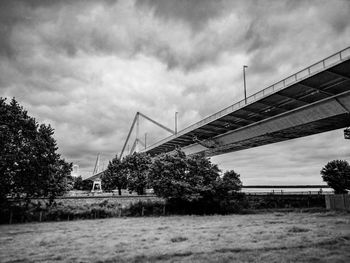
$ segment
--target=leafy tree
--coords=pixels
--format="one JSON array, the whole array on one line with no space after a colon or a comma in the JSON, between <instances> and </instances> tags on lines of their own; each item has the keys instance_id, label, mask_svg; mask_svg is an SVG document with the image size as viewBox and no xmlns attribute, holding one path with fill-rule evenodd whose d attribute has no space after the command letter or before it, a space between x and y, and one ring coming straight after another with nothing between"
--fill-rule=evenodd
<instances>
[{"instance_id":1,"label":"leafy tree","mask_svg":"<svg viewBox=\"0 0 350 263\"><path fill-rule=\"evenodd\" d=\"M18 103L14 98L8 105L6 99L0 98L0 194L0 201L5 201L8 196L29 199L33 197L49 197L51 202L56 196L64 193L67 189L69 181L69 175L73 165L66 162L56 152L58 148L55 140L53 137L54 131L50 125L43 124L39 125L34 118L30 117L24 109Z\"/></svg>"},{"instance_id":2,"label":"leafy tree","mask_svg":"<svg viewBox=\"0 0 350 263\"><path fill-rule=\"evenodd\" d=\"M151 158L145 153L136 153L127 156L123 159L122 163L127 175L127 186L129 191L136 191L138 195L144 195L145 191L148 181L148 170L151 163Z\"/></svg>"},{"instance_id":3,"label":"leafy tree","mask_svg":"<svg viewBox=\"0 0 350 263\"><path fill-rule=\"evenodd\" d=\"M350 166L348 162L344 160L334 160L332 161L327 163L325 167L320 172L324 181L332 188L334 189L335 194L342 194L347 193L350 188Z\"/></svg>"},{"instance_id":4,"label":"leafy tree","mask_svg":"<svg viewBox=\"0 0 350 263\"><path fill-rule=\"evenodd\" d=\"M245 197L244 193L239 192L242 187L242 183L240 179L240 175L235 172L234 170L230 170L225 172L223 176L218 179L215 186L215 195L213 196L212 203L216 204L218 211L225 214L239 211L244 208L248 206L248 203Z\"/></svg>"},{"instance_id":5,"label":"leafy tree","mask_svg":"<svg viewBox=\"0 0 350 263\"><path fill-rule=\"evenodd\" d=\"M220 170L216 164L211 163L210 159L204 156L200 155L193 155L188 157L187 158L187 166L188 172L187 176L190 181L190 184L192 188L192 192L199 197L196 199L207 199L207 198L211 199L215 194L215 185L220 176Z\"/></svg>"},{"instance_id":6,"label":"leafy tree","mask_svg":"<svg viewBox=\"0 0 350 263\"><path fill-rule=\"evenodd\" d=\"M74 178L74 182L73 189L78 190L82 190L87 191L92 189L93 183L91 180L83 180L81 176L79 176Z\"/></svg>"},{"instance_id":7,"label":"leafy tree","mask_svg":"<svg viewBox=\"0 0 350 263\"><path fill-rule=\"evenodd\" d=\"M182 151L177 150L172 153L159 155L150 166L149 177L150 184L153 188L155 194L168 200L169 209L179 213L228 213L237 211L244 206L244 194L236 193L242 188L242 183L239 175L232 170L227 172L220 178L220 171L217 165L211 163L210 159L200 155L186 156Z\"/></svg>"},{"instance_id":8,"label":"leafy tree","mask_svg":"<svg viewBox=\"0 0 350 263\"><path fill-rule=\"evenodd\" d=\"M180 199L191 200L193 195L189 181L187 168L186 155L182 151L176 150L174 154L162 154L157 157L154 161L150 167L149 176L150 185L153 187L154 193L158 196L168 199Z\"/></svg>"},{"instance_id":9,"label":"leafy tree","mask_svg":"<svg viewBox=\"0 0 350 263\"><path fill-rule=\"evenodd\" d=\"M219 173L220 171L217 165L212 164L209 159L199 155L188 157L180 150L177 150L173 153L160 155L153 163L150 168L149 176L150 182L153 187L154 191L157 195L170 200L181 200L190 202L211 197L215 194L215 187L216 181L219 177Z\"/></svg>"},{"instance_id":10,"label":"leafy tree","mask_svg":"<svg viewBox=\"0 0 350 263\"><path fill-rule=\"evenodd\" d=\"M233 170L230 170L225 172L222 178L222 182L227 189L227 191L240 191L242 187L242 183L240 179L240 175Z\"/></svg>"},{"instance_id":11,"label":"leafy tree","mask_svg":"<svg viewBox=\"0 0 350 263\"><path fill-rule=\"evenodd\" d=\"M119 195L121 195L121 190L126 188L127 186L127 172L123 164L118 157L117 155L112 161L110 161L106 170L101 177L103 188L107 190L113 190L117 188L118 190Z\"/></svg>"},{"instance_id":12,"label":"leafy tree","mask_svg":"<svg viewBox=\"0 0 350 263\"><path fill-rule=\"evenodd\" d=\"M242 183L240 179L240 175L238 174L233 170L230 170L225 172L223 176L217 179L215 186L215 198L223 200L229 198L233 196L239 191L240 191L242 187Z\"/></svg>"}]
</instances>

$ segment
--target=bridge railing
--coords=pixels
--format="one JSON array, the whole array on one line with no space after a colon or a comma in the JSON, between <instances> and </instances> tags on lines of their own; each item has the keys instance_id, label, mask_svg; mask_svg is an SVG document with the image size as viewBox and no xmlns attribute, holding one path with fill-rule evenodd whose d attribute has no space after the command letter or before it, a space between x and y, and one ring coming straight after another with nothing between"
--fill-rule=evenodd
<instances>
[{"instance_id":1,"label":"bridge railing","mask_svg":"<svg viewBox=\"0 0 350 263\"><path fill-rule=\"evenodd\" d=\"M193 124L180 131L176 135L172 135L161 140L143 150L144 153L151 149L157 147L166 142L173 139L214 121L233 112L246 106L256 101L288 87L309 77L315 75L320 72L337 64L345 60L350 59L350 47L348 47L334 54L299 71L290 76L283 79L252 95L247 98L247 104L244 99L232 105L225 108L224 109L205 118L200 121Z\"/></svg>"}]
</instances>

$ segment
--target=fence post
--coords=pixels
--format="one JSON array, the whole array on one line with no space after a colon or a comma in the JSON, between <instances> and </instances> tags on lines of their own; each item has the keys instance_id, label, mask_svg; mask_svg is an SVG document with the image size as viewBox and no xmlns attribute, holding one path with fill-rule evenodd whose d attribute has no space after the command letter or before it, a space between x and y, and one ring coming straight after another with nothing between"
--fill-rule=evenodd
<instances>
[{"instance_id":1,"label":"fence post","mask_svg":"<svg viewBox=\"0 0 350 263\"><path fill-rule=\"evenodd\" d=\"M11 209L10 212L9 224L12 224L12 221L13 213Z\"/></svg>"},{"instance_id":2,"label":"fence post","mask_svg":"<svg viewBox=\"0 0 350 263\"><path fill-rule=\"evenodd\" d=\"M330 199L329 195L325 195L325 199L326 209L329 210L331 209Z\"/></svg>"}]
</instances>

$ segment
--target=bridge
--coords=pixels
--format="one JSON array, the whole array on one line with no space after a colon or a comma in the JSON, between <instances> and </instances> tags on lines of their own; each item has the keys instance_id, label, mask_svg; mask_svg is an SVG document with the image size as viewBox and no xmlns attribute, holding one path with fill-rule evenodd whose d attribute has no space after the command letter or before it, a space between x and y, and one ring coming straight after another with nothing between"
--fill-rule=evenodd
<instances>
[{"instance_id":1,"label":"bridge","mask_svg":"<svg viewBox=\"0 0 350 263\"><path fill-rule=\"evenodd\" d=\"M348 47L264 89L218 112L213 114L194 124L178 132L170 129L141 113L137 112L133 121L120 155L121 159L124 153L129 154L136 151L145 152L153 156L163 153L170 152L177 148L181 148L187 155L196 154L203 154L208 157L251 148L315 134L342 128L350 127L350 47ZM141 116L156 125L168 131L171 135L146 148L146 143L139 139L139 120ZM136 125L136 138L130 150L125 152L126 145ZM86 179L91 180L97 179L103 174L103 170ZM350 128L344 131L345 138L350 139ZM138 144L143 144L144 149L138 149Z\"/></svg>"},{"instance_id":2,"label":"bridge","mask_svg":"<svg viewBox=\"0 0 350 263\"><path fill-rule=\"evenodd\" d=\"M350 47L348 47L258 92L222 110L207 117L202 120L151 145L139 151L155 156L161 153L170 152L179 147L187 154L194 154L201 153L207 156L213 156L283 141L333 130L350 126Z\"/></svg>"}]
</instances>

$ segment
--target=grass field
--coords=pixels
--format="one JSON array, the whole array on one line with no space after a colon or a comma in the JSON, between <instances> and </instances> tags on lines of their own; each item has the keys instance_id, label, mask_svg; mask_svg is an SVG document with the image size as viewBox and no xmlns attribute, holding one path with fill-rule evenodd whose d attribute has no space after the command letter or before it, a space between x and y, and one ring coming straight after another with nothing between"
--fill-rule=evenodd
<instances>
[{"instance_id":1,"label":"grass field","mask_svg":"<svg viewBox=\"0 0 350 263\"><path fill-rule=\"evenodd\" d=\"M62 222L20 224L16 225L0 225L0 262L155 262L274 262L350 262L350 214L343 214L327 212L321 213L288 213L276 212L261 214L218 216L182 216L131 218L119 218Z\"/></svg>"}]
</instances>

